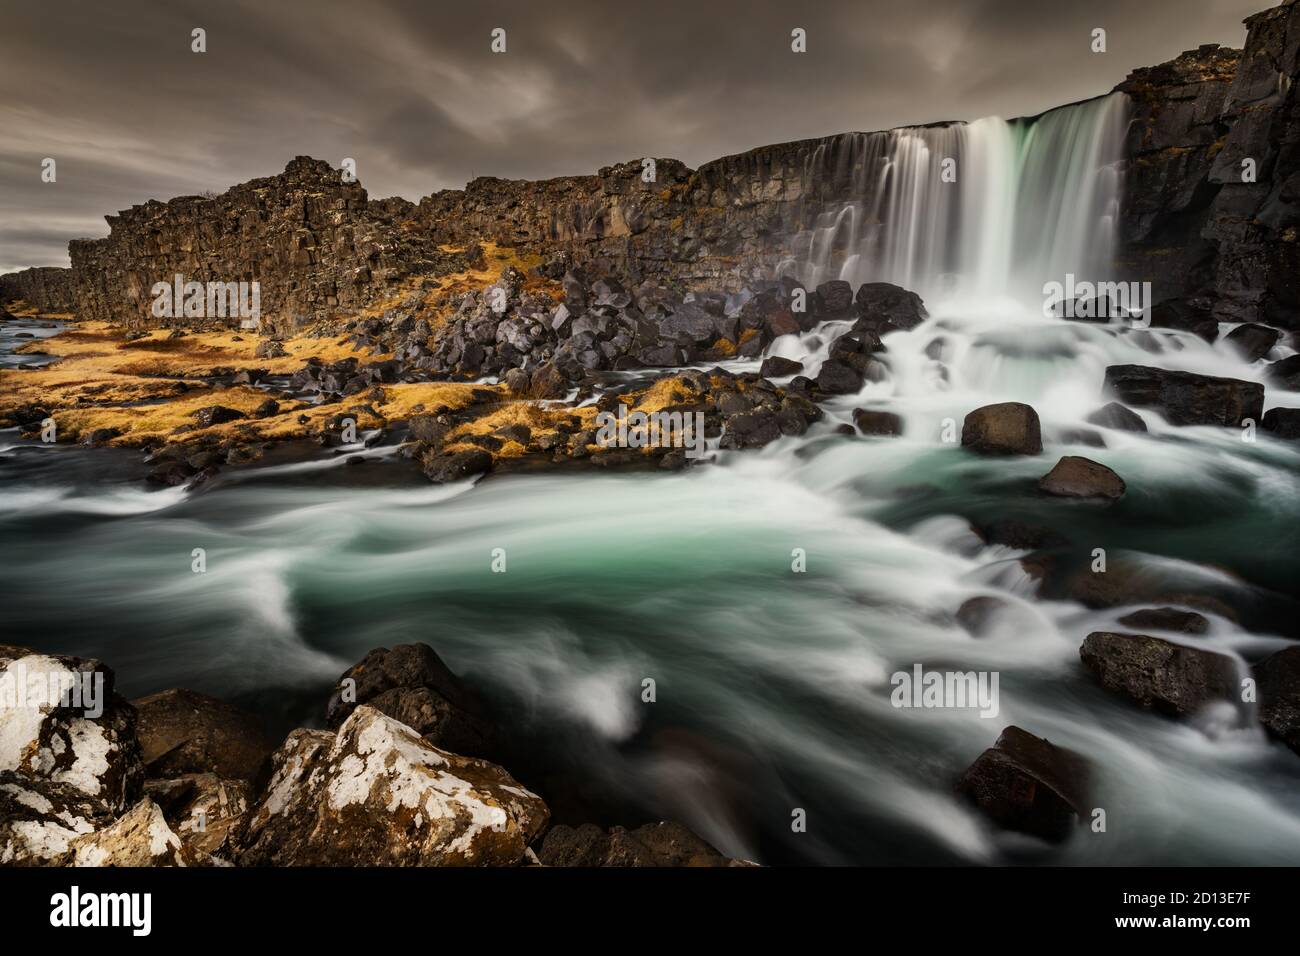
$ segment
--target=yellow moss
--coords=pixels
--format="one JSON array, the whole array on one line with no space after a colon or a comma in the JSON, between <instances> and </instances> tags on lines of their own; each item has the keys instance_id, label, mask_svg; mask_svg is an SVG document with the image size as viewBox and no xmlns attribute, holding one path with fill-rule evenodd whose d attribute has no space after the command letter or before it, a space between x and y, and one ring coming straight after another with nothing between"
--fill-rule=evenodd
<instances>
[{"instance_id":1,"label":"yellow moss","mask_svg":"<svg viewBox=\"0 0 1300 956\"><path fill-rule=\"evenodd\" d=\"M380 386L385 394L385 401L376 407L386 418L394 420L405 419L416 413L412 410L418 405L423 405L426 412L443 405L453 410L464 408L473 402L474 393L483 390L504 390L501 386L474 385L462 383L405 383Z\"/></svg>"},{"instance_id":2,"label":"yellow moss","mask_svg":"<svg viewBox=\"0 0 1300 956\"><path fill-rule=\"evenodd\" d=\"M730 356L734 355L737 349L737 345L727 338L721 338L712 345L712 350L723 356Z\"/></svg>"},{"instance_id":3,"label":"yellow moss","mask_svg":"<svg viewBox=\"0 0 1300 956\"><path fill-rule=\"evenodd\" d=\"M124 433L111 444L120 445L137 445L149 438L168 437L178 426L195 424L194 412L217 403L248 414L267 398L265 394L253 388L241 387L222 390L218 393L208 390L196 395L187 395L159 404L139 407L119 406L73 408L52 412L61 435L74 440L91 431L101 428L115 428ZM183 434L182 440L189 441L198 435L229 430L230 424Z\"/></svg>"},{"instance_id":4,"label":"yellow moss","mask_svg":"<svg viewBox=\"0 0 1300 956\"><path fill-rule=\"evenodd\" d=\"M699 396L694 388L681 378L673 377L658 380L642 392L630 396L629 407L650 414L677 405L693 401Z\"/></svg>"}]
</instances>

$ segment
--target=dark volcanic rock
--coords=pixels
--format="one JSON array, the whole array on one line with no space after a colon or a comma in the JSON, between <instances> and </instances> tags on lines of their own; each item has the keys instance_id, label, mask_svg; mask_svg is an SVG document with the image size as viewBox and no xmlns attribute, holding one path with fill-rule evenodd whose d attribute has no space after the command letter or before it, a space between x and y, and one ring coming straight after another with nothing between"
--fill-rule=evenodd
<instances>
[{"instance_id":1,"label":"dark volcanic rock","mask_svg":"<svg viewBox=\"0 0 1300 956\"><path fill-rule=\"evenodd\" d=\"M1300 755L1300 646L1293 645L1278 651L1255 666L1254 671L1257 681L1260 719L1270 734L1283 741L1296 753Z\"/></svg>"},{"instance_id":2,"label":"dark volcanic rock","mask_svg":"<svg viewBox=\"0 0 1300 956\"><path fill-rule=\"evenodd\" d=\"M1300 391L1300 352L1284 359L1273 363L1267 367L1266 375L1272 383L1292 391Z\"/></svg>"},{"instance_id":3,"label":"dark volcanic rock","mask_svg":"<svg viewBox=\"0 0 1300 956\"><path fill-rule=\"evenodd\" d=\"M425 460L424 471L429 479L437 483L448 483L469 478L487 471L491 468L493 459L490 453L482 449L473 449L453 453L432 455Z\"/></svg>"},{"instance_id":4,"label":"dark volcanic rock","mask_svg":"<svg viewBox=\"0 0 1300 956\"><path fill-rule=\"evenodd\" d=\"M1300 439L1300 409L1280 407L1276 407L1268 410L1264 415L1261 422L1262 428L1283 439L1294 440Z\"/></svg>"},{"instance_id":5,"label":"dark volcanic rock","mask_svg":"<svg viewBox=\"0 0 1300 956\"><path fill-rule=\"evenodd\" d=\"M235 409L220 405L212 405L200 409L193 414L198 428L205 428L244 418L244 414Z\"/></svg>"},{"instance_id":6,"label":"dark volcanic rock","mask_svg":"<svg viewBox=\"0 0 1300 956\"><path fill-rule=\"evenodd\" d=\"M919 325L929 316L919 295L895 285L883 282L870 282L859 287L855 299L857 310L864 318L887 322L900 329L909 330Z\"/></svg>"},{"instance_id":7,"label":"dark volcanic rock","mask_svg":"<svg viewBox=\"0 0 1300 956\"><path fill-rule=\"evenodd\" d=\"M1112 470L1106 466L1086 458L1075 456L1064 456L1039 482L1039 489L1050 495L1061 497L1119 499L1125 493L1126 483Z\"/></svg>"},{"instance_id":8,"label":"dark volcanic rock","mask_svg":"<svg viewBox=\"0 0 1300 956\"><path fill-rule=\"evenodd\" d=\"M843 280L831 280L818 286L816 292L824 313L831 316L841 315L849 312L854 302L854 293L851 284Z\"/></svg>"},{"instance_id":9,"label":"dark volcanic rock","mask_svg":"<svg viewBox=\"0 0 1300 956\"><path fill-rule=\"evenodd\" d=\"M859 409L854 410L853 415L854 421L858 429L863 435L884 436L900 436L903 431L903 425L902 418L897 414L880 410Z\"/></svg>"},{"instance_id":10,"label":"dark volcanic rock","mask_svg":"<svg viewBox=\"0 0 1300 956\"><path fill-rule=\"evenodd\" d=\"M961 439L962 446L982 455L1036 455L1042 452L1041 430L1038 415L1031 406L1014 401L981 407L969 413L964 420Z\"/></svg>"},{"instance_id":11,"label":"dark volcanic rock","mask_svg":"<svg viewBox=\"0 0 1300 956\"><path fill-rule=\"evenodd\" d=\"M1279 330L1255 323L1244 323L1227 335L1226 340L1248 361L1253 362L1266 356L1279 339L1281 334Z\"/></svg>"},{"instance_id":12,"label":"dark volcanic rock","mask_svg":"<svg viewBox=\"0 0 1300 956\"><path fill-rule=\"evenodd\" d=\"M1002 828L1030 834L1051 842L1061 842L1069 836L1075 826L1090 813L1088 792L1090 771L1087 761L1079 755L1013 725L1004 729L993 746L982 753L960 778L956 790Z\"/></svg>"},{"instance_id":13,"label":"dark volcanic rock","mask_svg":"<svg viewBox=\"0 0 1300 956\"><path fill-rule=\"evenodd\" d=\"M1125 431L1144 432L1148 430L1145 422L1140 416L1117 402L1111 402L1088 415L1085 420L1090 423L1102 427Z\"/></svg>"},{"instance_id":14,"label":"dark volcanic rock","mask_svg":"<svg viewBox=\"0 0 1300 956\"><path fill-rule=\"evenodd\" d=\"M1080 649L1081 659L1107 689L1122 694L1142 706L1171 716L1186 717L1215 701L1238 701L1236 665L1232 658L1147 635L1106 632L1095 632L1088 635Z\"/></svg>"},{"instance_id":15,"label":"dark volcanic rock","mask_svg":"<svg viewBox=\"0 0 1300 956\"><path fill-rule=\"evenodd\" d=\"M145 765L150 777L170 778L187 774L214 773L223 778L255 780L265 760L276 747L255 717L224 701L184 689L171 689L132 701L138 715L137 732Z\"/></svg>"},{"instance_id":16,"label":"dark volcanic rock","mask_svg":"<svg viewBox=\"0 0 1300 956\"><path fill-rule=\"evenodd\" d=\"M829 359L823 363L816 380L816 387L821 391L828 394L854 394L862 388L865 378L862 372L843 362Z\"/></svg>"},{"instance_id":17,"label":"dark volcanic rock","mask_svg":"<svg viewBox=\"0 0 1300 956\"><path fill-rule=\"evenodd\" d=\"M1264 387L1257 383L1135 365L1108 366L1105 376L1104 390L1129 405L1156 408L1173 425L1205 425L1238 426L1246 419L1260 420L1263 410Z\"/></svg>"},{"instance_id":18,"label":"dark volcanic rock","mask_svg":"<svg viewBox=\"0 0 1300 956\"><path fill-rule=\"evenodd\" d=\"M760 367L759 374L765 378L781 378L795 375L803 371L803 363L793 360L777 356L771 356L764 360Z\"/></svg>"}]
</instances>

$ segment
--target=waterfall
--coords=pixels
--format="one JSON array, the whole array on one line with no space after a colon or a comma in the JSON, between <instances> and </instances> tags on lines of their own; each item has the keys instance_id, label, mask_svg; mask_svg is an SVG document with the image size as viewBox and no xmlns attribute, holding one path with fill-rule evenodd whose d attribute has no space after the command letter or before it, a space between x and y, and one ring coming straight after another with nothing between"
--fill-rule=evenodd
<instances>
[{"instance_id":1,"label":"waterfall","mask_svg":"<svg viewBox=\"0 0 1300 956\"><path fill-rule=\"evenodd\" d=\"M1009 122L993 116L964 124L903 128L880 133L846 134L823 143L808 157L804 173L805 191L813 194L817 183L841 186L846 199L826 205L794 242L794 253L778 270L813 285L838 277L852 282L889 281L917 291L929 301L952 296L1011 296L1026 302L1041 299L1043 283L1072 274L1080 280L1110 278L1120 197L1119 165L1129 107L1123 94L1115 94Z\"/></svg>"}]
</instances>

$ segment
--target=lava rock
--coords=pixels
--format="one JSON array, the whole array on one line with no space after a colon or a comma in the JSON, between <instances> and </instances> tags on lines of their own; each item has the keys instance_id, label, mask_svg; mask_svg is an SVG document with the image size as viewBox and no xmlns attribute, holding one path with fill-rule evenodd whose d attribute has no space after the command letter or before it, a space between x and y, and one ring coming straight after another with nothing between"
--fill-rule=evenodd
<instances>
[{"instance_id":1,"label":"lava rock","mask_svg":"<svg viewBox=\"0 0 1300 956\"><path fill-rule=\"evenodd\" d=\"M1004 728L993 746L982 753L960 778L956 790L1002 828L1029 834L1054 843L1063 842L1090 811L1088 794L1091 772L1088 762L1080 755L1013 725Z\"/></svg>"},{"instance_id":2,"label":"lava rock","mask_svg":"<svg viewBox=\"0 0 1300 956\"><path fill-rule=\"evenodd\" d=\"M758 373L765 378L781 378L796 375L804 370L803 363L793 360L777 356L771 356L764 360Z\"/></svg>"},{"instance_id":3,"label":"lava rock","mask_svg":"<svg viewBox=\"0 0 1300 956\"><path fill-rule=\"evenodd\" d=\"M981 407L969 413L964 420L961 441L962 446L981 455L1036 455L1042 452L1041 428L1037 413L1030 405L1014 402L1005 402Z\"/></svg>"},{"instance_id":4,"label":"lava rock","mask_svg":"<svg viewBox=\"0 0 1300 956\"><path fill-rule=\"evenodd\" d=\"M1110 468L1092 460L1077 456L1064 456L1039 482L1039 489L1047 494L1060 497L1119 499L1126 490L1125 482Z\"/></svg>"},{"instance_id":5,"label":"lava rock","mask_svg":"<svg viewBox=\"0 0 1300 956\"><path fill-rule=\"evenodd\" d=\"M1157 408L1172 425L1203 425L1240 426L1244 419L1259 420L1263 412L1264 387L1257 383L1135 365L1108 366L1105 375L1105 391L1129 405Z\"/></svg>"},{"instance_id":6,"label":"lava rock","mask_svg":"<svg viewBox=\"0 0 1300 956\"><path fill-rule=\"evenodd\" d=\"M1105 688L1124 695L1143 707L1175 717L1188 717L1214 701L1237 701L1237 671L1233 658L1146 635L1095 631L1088 635L1080 649L1083 664L1098 677Z\"/></svg>"},{"instance_id":7,"label":"lava rock","mask_svg":"<svg viewBox=\"0 0 1300 956\"><path fill-rule=\"evenodd\" d=\"M900 329L911 330L929 318L920 296L899 286L884 282L864 283L857 291L855 302L859 314L866 318L886 321Z\"/></svg>"}]
</instances>

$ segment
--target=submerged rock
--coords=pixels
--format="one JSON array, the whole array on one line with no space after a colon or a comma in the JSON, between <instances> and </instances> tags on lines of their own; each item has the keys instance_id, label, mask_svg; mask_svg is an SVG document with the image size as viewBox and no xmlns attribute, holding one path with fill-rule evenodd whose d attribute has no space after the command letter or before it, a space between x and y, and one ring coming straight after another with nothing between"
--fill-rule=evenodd
<instances>
[{"instance_id":1,"label":"submerged rock","mask_svg":"<svg viewBox=\"0 0 1300 956\"><path fill-rule=\"evenodd\" d=\"M473 477L486 472L492 467L493 458L490 453L482 449L472 449L458 452L431 455L424 461L424 472L429 479L436 483L449 483Z\"/></svg>"},{"instance_id":2,"label":"submerged rock","mask_svg":"<svg viewBox=\"0 0 1300 956\"><path fill-rule=\"evenodd\" d=\"M1004 729L993 746L983 752L959 779L956 790L1002 828L1029 834L1051 842L1062 842L1090 811L1088 796L1090 769L1087 761L1080 755L1012 725Z\"/></svg>"},{"instance_id":3,"label":"submerged rock","mask_svg":"<svg viewBox=\"0 0 1300 956\"><path fill-rule=\"evenodd\" d=\"M894 413L881 410L859 409L854 409L853 418L856 426L863 435L878 436L900 436L903 431L902 417Z\"/></svg>"},{"instance_id":4,"label":"submerged rock","mask_svg":"<svg viewBox=\"0 0 1300 956\"><path fill-rule=\"evenodd\" d=\"M964 420L961 439L962 446L982 455L1036 455L1042 452L1041 428L1037 413L1030 405L1016 402L1005 402L981 407L969 413Z\"/></svg>"},{"instance_id":5,"label":"submerged rock","mask_svg":"<svg viewBox=\"0 0 1300 956\"><path fill-rule=\"evenodd\" d=\"M1100 498L1114 501L1122 497L1126 489L1125 482L1109 467L1086 458L1075 456L1064 456L1039 482L1039 488L1046 494L1061 497L1084 498Z\"/></svg>"},{"instance_id":6,"label":"submerged rock","mask_svg":"<svg viewBox=\"0 0 1300 956\"><path fill-rule=\"evenodd\" d=\"M1147 635L1106 632L1095 632L1088 635L1080 649L1083 664L1098 677L1105 688L1128 697L1141 706L1172 716L1187 717L1216 701L1238 702L1237 668L1233 658Z\"/></svg>"},{"instance_id":7,"label":"submerged rock","mask_svg":"<svg viewBox=\"0 0 1300 956\"><path fill-rule=\"evenodd\" d=\"M1148 428L1144 420L1134 412L1118 402L1110 402L1087 416L1085 420L1091 424L1111 429L1136 432L1147 432Z\"/></svg>"},{"instance_id":8,"label":"submerged rock","mask_svg":"<svg viewBox=\"0 0 1300 956\"><path fill-rule=\"evenodd\" d=\"M1245 419L1259 420L1263 412L1264 387L1258 383L1136 365L1117 365L1106 368L1104 390L1128 405L1156 408L1172 425L1203 425L1240 426Z\"/></svg>"},{"instance_id":9,"label":"submerged rock","mask_svg":"<svg viewBox=\"0 0 1300 956\"><path fill-rule=\"evenodd\" d=\"M1127 627L1138 629L1152 629L1191 634L1205 634L1208 630L1209 620L1201 614L1194 611L1171 607L1141 609L1121 617L1118 622Z\"/></svg>"},{"instance_id":10,"label":"submerged rock","mask_svg":"<svg viewBox=\"0 0 1300 956\"><path fill-rule=\"evenodd\" d=\"M541 798L521 786L504 769L486 761L454 755L433 746L408 727L363 704L356 708L335 734L306 730L295 730L273 757L274 772L266 791L249 820L238 862L243 865L421 865L425 866L516 865L523 859L527 845L544 829L549 813Z\"/></svg>"}]
</instances>

